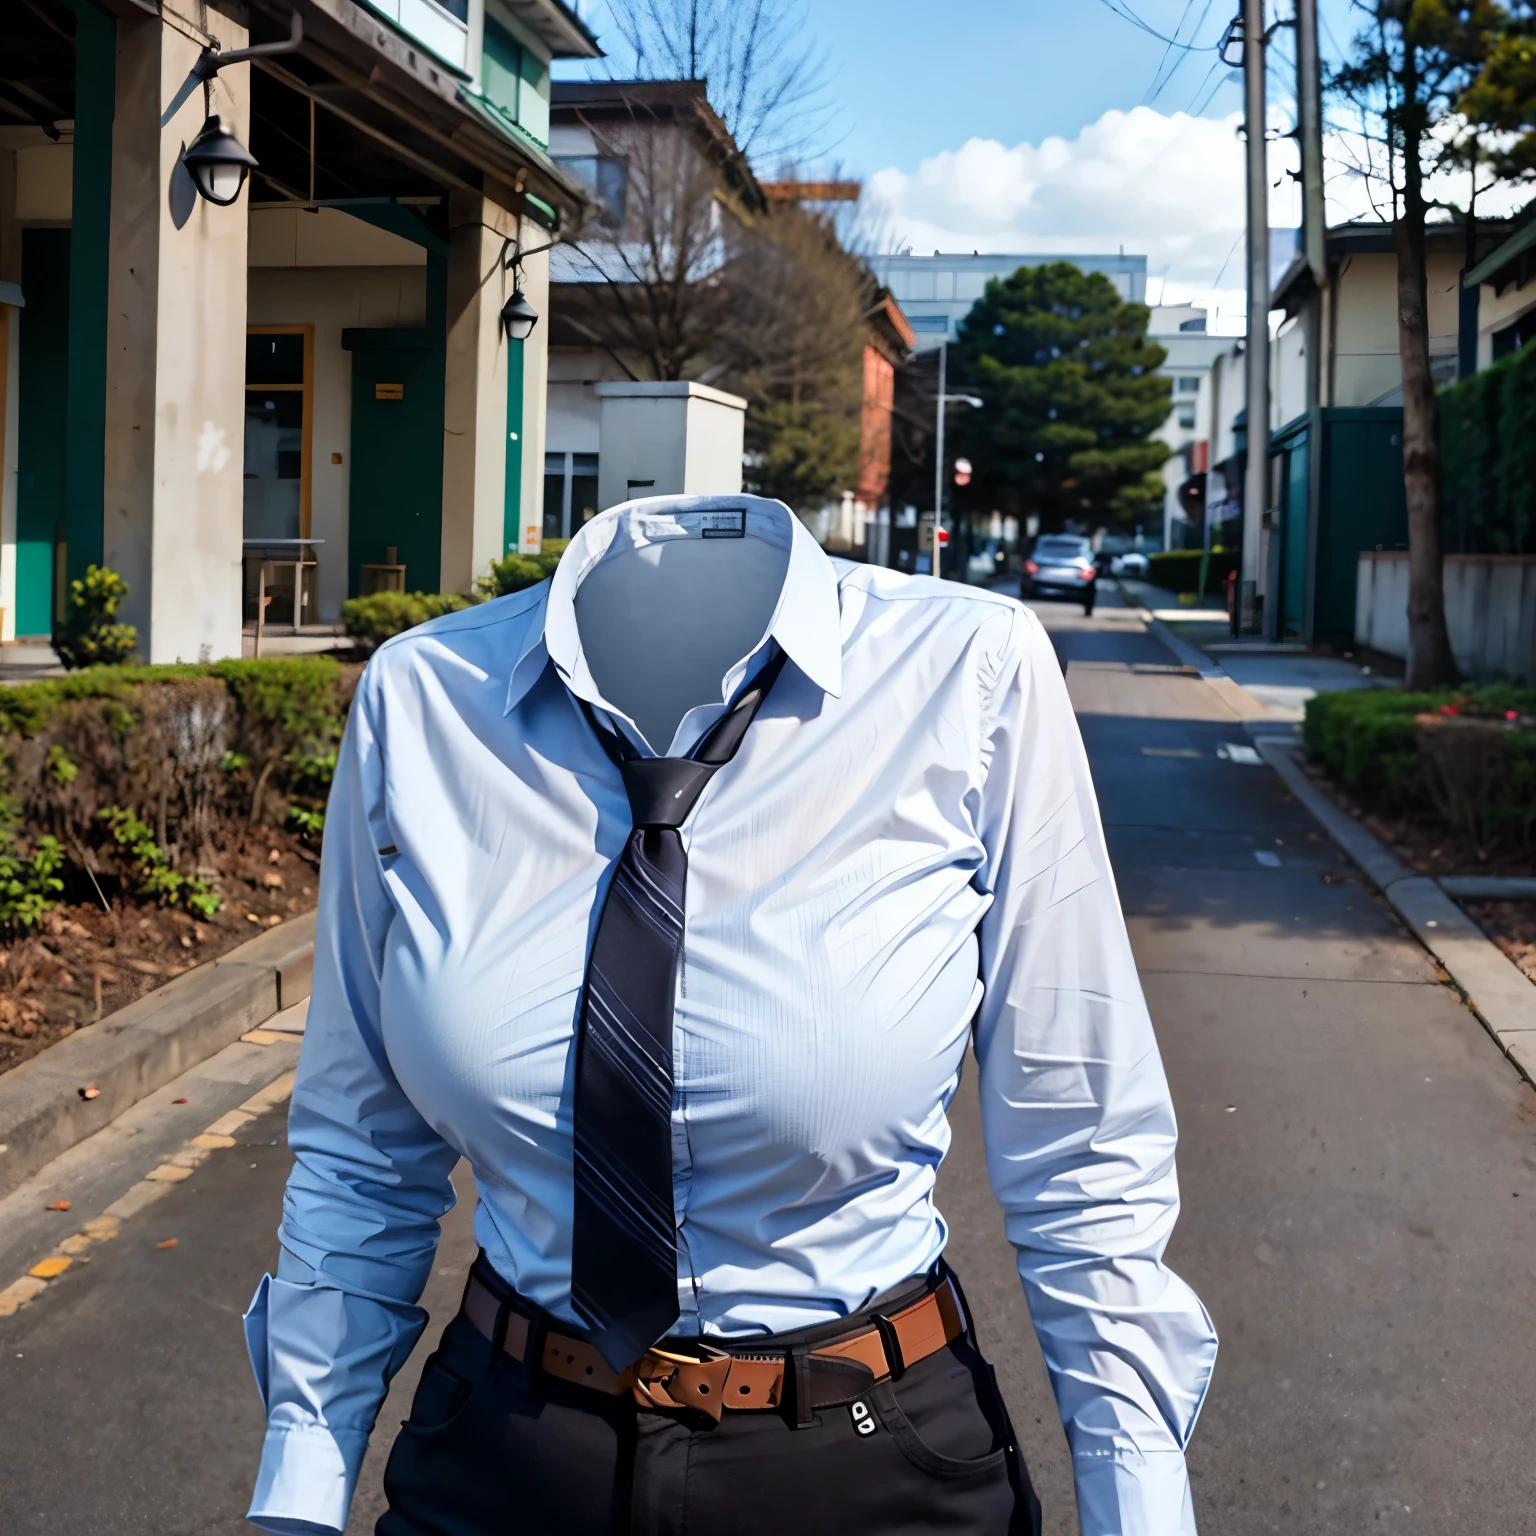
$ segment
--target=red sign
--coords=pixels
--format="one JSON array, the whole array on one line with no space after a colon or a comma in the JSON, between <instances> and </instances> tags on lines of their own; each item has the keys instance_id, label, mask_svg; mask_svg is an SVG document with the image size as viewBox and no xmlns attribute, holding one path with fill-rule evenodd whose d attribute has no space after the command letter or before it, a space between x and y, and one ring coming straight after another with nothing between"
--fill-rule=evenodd
<instances>
[{"instance_id":1,"label":"red sign","mask_svg":"<svg viewBox=\"0 0 1536 1536\"><path fill-rule=\"evenodd\" d=\"M947 546L950 541L950 535L948 530L941 526L936 529L935 537L938 547L942 548Z\"/></svg>"}]
</instances>

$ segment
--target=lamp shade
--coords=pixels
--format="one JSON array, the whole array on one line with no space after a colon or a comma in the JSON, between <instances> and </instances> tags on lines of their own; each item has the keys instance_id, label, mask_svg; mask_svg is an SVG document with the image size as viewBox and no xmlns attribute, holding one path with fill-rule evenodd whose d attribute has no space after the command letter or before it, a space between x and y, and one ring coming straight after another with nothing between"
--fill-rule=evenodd
<instances>
[{"instance_id":1,"label":"lamp shade","mask_svg":"<svg viewBox=\"0 0 1536 1536\"><path fill-rule=\"evenodd\" d=\"M182 158L201 196L215 205L228 206L236 201L250 169L257 165L257 161L232 133L227 131L219 115L209 117L195 139L184 149Z\"/></svg>"},{"instance_id":2,"label":"lamp shade","mask_svg":"<svg viewBox=\"0 0 1536 1536\"><path fill-rule=\"evenodd\" d=\"M538 313L526 299L519 286L501 310L501 319L509 338L513 340L524 340L530 335L539 318Z\"/></svg>"}]
</instances>

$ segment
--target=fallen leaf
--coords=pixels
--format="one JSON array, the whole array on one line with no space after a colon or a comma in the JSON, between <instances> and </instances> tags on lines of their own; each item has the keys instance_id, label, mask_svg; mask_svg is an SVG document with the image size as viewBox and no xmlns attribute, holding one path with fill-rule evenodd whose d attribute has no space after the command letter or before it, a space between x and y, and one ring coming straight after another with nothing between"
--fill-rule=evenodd
<instances>
[{"instance_id":1,"label":"fallen leaf","mask_svg":"<svg viewBox=\"0 0 1536 1536\"><path fill-rule=\"evenodd\" d=\"M269 865L278 865L281 861L281 855L280 850L276 848L269 849L268 860Z\"/></svg>"},{"instance_id":2,"label":"fallen leaf","mask_svg":"<svg viewBox=\"0 0 1536 1536\"><path fill-rule=\"evenodd\" d=\"M179 1097L172 1101L173 1104L178 1105L185 1104L189 1102L186 1097Z\"/></svg>"},{"instance_id":3,"label":"fallen leaf","mask_svg":"<svg viewBox=\"0 0 1536 1536\"><path fill-rule=\"evenodd\" d=\"M157 1249L162 1250L173 1248L178 1245L179 1239L172 1237L159 1242L155 1245Z\"/></svg>"},{"instance_id":4,"label":"fallen leaf","mask_svg":"<svg viewBox=\"0 0 1536 1536\"><path fill-rule=\"evenodd\" d=\"M261 921L260 917L255 912L247 912L246 917L248 921L259 925Z\"/></svg>"},{"instance_id":5,"label":"fallen leaf","mask_svg":"<svg viewBox=\"0 0 1536 1536\"><path fill-rule=\"evenodd\" d=\"M71 1210L72 1205L72 1201L65 1199L48 1203L44 1208L49 1211L59 1211L63 1212Z\"/></svg>"},{"instance_id":6,"label":"fallen leaf","mask_svg":"<svg viewBox=\"0 0 1536 1536\"><path fill-rule=\"evenodd\" d=\"M267 926L274 926L281 923L283 918L278 914L271 914L265 919Z\"/></svg>"},{"instance_id":7,"label":"fallen leaf","mask_svg":"<svg viewBox=\"0 0 1536 1536\"><path fill-rule=\"evenodd\" d=\"M78 1089L79 1096L85 1100L92 1100L100 1096L100 1089L94 1086L84 1086Z\"/></svg>"},{"instance_id":8,"label":"fallen leaf","mask_svg":"<svg viewBox=\"0 0 1536 1536\"><path fill-rule=\"evenodd\" d=\"M267 889L282 889L284 885L284 879L280 872L270 871L264 875L262 883Z\"/></svg>"}]
</instances>

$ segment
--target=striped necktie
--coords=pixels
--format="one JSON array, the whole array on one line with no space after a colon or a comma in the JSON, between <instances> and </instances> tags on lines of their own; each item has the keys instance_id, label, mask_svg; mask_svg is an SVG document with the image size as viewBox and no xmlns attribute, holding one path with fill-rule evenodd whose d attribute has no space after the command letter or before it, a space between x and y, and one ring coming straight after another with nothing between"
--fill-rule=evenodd
<instances>
[{"instance_id":1,"label":"striped necktie","mask_svg":"<svg viewBox=\"0 0 1536 1536\"><path fill-rule=\"evenodd\" d=\"M640 758L625 738L600 726L584 702L589 719L622 773L634 825L613 873L589 957L580 1016L574 1103L575 1193L571 1300L609 1364L623 1370L668 1332L679 1315L672 1144L674 994L683 952L687 856L679 830L715 771L731 760L786 658L779 651L686 758Z\"/></svg>"}]
</instances>

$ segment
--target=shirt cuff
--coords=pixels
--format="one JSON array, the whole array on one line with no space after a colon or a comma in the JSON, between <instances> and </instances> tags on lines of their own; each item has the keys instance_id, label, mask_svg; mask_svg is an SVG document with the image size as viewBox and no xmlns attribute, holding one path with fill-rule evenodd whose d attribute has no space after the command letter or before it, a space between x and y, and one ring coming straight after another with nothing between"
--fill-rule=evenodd
<instances>
[{"instance_id":1,"label":"shirt cuff","mask_svg":"<svg viewBox=\"0 0 1536 1536\"><path fill-rule=\"evenodd\" d=\"M1081 1536L1195 1536L1196 1524L1184 1453L1175 1450L1149 1453L1126 1452L1080 1454L1073 1458Z\"/></svg>"},{"instance_id":2,"label":"shirt cuff","mask_svg":"<svg viewBox=\"0 0 1536 1536\"><path fill-rule=\"evenodd\" d=\"M281 1536L338 1536L346 1527L348 1511L368 1442L367 1433L334 1430L318 1425L304 1426L270 1426L266 1434L258 1478L246 1520Z\"/></svg>"}]
</instances>

